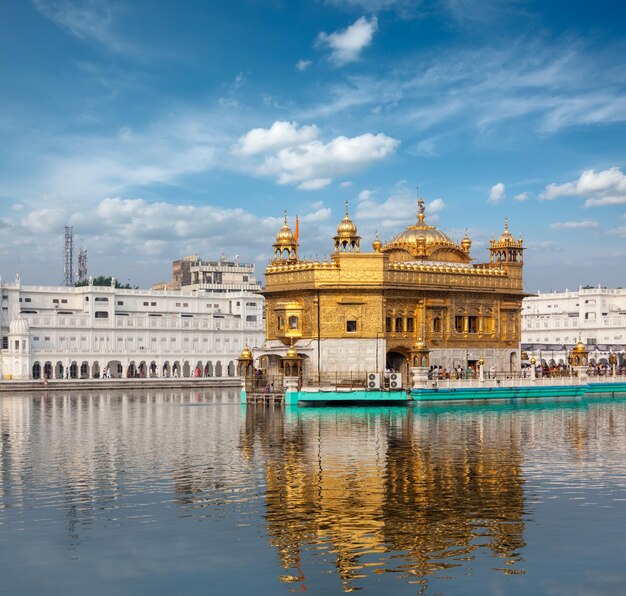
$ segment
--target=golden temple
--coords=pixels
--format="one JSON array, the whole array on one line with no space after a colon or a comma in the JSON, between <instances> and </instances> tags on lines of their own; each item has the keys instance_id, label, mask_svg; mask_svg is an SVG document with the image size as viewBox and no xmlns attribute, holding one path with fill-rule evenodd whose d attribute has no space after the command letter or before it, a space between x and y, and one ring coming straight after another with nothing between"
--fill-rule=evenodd
<instances>
[{"instance_id":1,"label":"golden temple","mask_svg":"<svg viewBox=\"0 0 626 596\"><path fill-rule=\"evenodd\" d=\"M411 367L435 365L451 370L473 365L482 356L487 368L493 367L499 371L517 370L519 365L521 303L524 295L522 280L524 246L521 237L516 240L510 232L507 220L500 238L491 238L489 262L475 263L470 255L472 242L467 234L458 244L436 227L427 223L425 202L419 199L417 221L384 244L376 235L371 252L361 251L361 238L346 206L345 216L338 225L330 260L301 259L298 254L298 238L289 227L286 215L273 247L275 256L265 271L266 337L265 348L255 355L268 372L283 373L288 346L292 346L291 354L300 374L308 378L334 372L361 372L394 370L408 377Z\"/></svg>"}]
</instances>

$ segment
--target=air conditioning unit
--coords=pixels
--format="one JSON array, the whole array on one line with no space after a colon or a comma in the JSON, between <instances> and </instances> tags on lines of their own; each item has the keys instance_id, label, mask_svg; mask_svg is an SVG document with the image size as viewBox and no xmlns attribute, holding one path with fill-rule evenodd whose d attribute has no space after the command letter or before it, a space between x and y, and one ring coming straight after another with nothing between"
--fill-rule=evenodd
<instances>
[{"instance_id":1,"label":"air conditioning unit","mask_svg":"<svg viewBox=\"0 0 626 596\"><path fill-rule=\"evenodd\" d=\"M367 389L369 390L380 389L381 385L380 378L380 373L368 373L367 378Z\"/></svg>"},{"instance_id":2,"label":"air conditioning unit","mask_svg":"<svg viewBox=\"0 0 626 596\"><path fill-rule=\"evenodd\" d=\"M392 372L389 376L389 388L392 389L401 389L402 387L402 374L400 373Z\"/></svg>"}]
</instances>

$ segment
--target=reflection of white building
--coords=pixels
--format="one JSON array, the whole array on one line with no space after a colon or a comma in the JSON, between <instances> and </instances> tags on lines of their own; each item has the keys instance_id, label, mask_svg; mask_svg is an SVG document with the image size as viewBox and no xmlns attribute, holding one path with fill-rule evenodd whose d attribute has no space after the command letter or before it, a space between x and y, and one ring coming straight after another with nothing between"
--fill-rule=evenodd
<instances>
[{"instance_id":1,"label":"reflection of white building","mask_svg":"<svg viewBox=\"0 0 626 596\"><path fill-rule=\"evenodd\" d=\"M537 357L540 351L543 360L567 363L567 353L580 338L588 346L590 362L607 364L611 351L618 355L619 363L623 365L626 340L626 289L592 288L588 287L573 291L541 293L536 296L525 298L522 305L522 350Z\"/></svg>"},{"instance_id":2,"label":"reflection of white building","mask_svg":"<svg viewBox=\"0 0 626 596\"><path fill-rule=\"evenodd\" d=\"M235 376L236 361L247 341L251 347L262 346L264 339L264 298L255 293L255 281L249 290L179 291L134 290L89 285L85 287L23 286L18 277L15 282L0 282L0 333L2 340L0 355L0 370L4 378L11 377L17 379L42 378L44 373L50 378L98 378L107 367L112 377L133 376Z\"/></svg>"}]
</instances>

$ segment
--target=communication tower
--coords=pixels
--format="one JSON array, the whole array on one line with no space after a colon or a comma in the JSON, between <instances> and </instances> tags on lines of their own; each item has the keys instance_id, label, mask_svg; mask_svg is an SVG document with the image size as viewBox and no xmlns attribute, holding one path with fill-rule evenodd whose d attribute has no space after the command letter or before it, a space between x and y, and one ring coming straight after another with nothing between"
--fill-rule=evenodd
<instances>
[{"instance_id":1,"label":"communication tower","mask_svg":"<svg viewBox=\"0 0 626 596\"><path fill-rule=\"evenodd\" d=\"M74 286L73 256L73 249L74 239L73 226L65 226L64 231L64 280L63 285L69 287Z\"/></svg>"}]
</instances>

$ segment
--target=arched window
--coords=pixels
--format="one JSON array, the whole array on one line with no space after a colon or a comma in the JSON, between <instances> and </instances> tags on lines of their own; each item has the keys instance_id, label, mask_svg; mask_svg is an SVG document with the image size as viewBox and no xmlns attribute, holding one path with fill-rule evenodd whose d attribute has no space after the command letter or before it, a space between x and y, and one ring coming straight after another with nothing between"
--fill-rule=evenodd
<instances>
[{"instance_id":1,"label":"arched window","mask_svg":"<svg viewBox=\"0 0 626 596\"><path fill-rule=\"evenodd\" d=\"M294 315L293 315L289 317L289 328L292 329L298 329L298 325L299 325L298 321L298 317Z\"/></svg>"},{"instance_id":2,"label":"arched window","mask_svg":"<svg viewBox=\"0 0 626 596\"><path fill-rule=\"evenodd\" d=\"M441 331L441 318L440 316L436 316L433 320L433 332L436 333L440 333Z\"/></svg>"}]
</instances>

